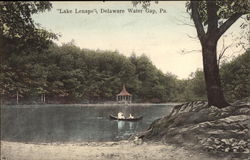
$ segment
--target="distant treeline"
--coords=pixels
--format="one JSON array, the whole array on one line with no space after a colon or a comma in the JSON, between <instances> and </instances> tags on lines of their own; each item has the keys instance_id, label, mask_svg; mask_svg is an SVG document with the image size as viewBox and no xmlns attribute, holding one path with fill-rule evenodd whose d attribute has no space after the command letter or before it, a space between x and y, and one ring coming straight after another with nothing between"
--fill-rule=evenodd
<instances>
[{"instance_id":1,"label":"distant treeline","mask_svg":"<svg viewBox=\"0 0 250 160\"><path fill-rule=\"evenodd\" d=\"M8 55L1 65L0 85L1 97L2 103L16 103L17 93L19 98L19 103L39 103L45 99L45 103L97 103L111 101L115 101L115 95L121 91L123 84L125 84L127 89L133 96L133 102L150 102L157 103L164 102L185 101L206 99L206 94L204 80L202 71L198 70L185 80L179 80L174 74L168 73L165 74L154 66L149 58L145 55L137 56L133 53L129 58L115 51L108 51L81 49L72 43L68 43L61 46L54 44L50 45L48 49L38 53L21 53ZM250 69L249 65L250 57L249 51L244 54L236 58L232 61L221 66L222 81L226 96L230 100L243 98L249 96L250 86L250 78L249 77Z\"/></svg>"},{"instance_id":2,"label":"distant treeline","mask_svg":"<svg viewBox=\"0 0 250 160\"><path fill-rule=\"evenodd\" d=\"M240 100L250 96L250 50L248 49L245 53L239 56L232 59L231 61L222 63L220 69L220 76L225 96L228 102L232 102L236 100ZM199 69L195 72L191 74L189 78L185 80L177 80L177 88L176 100L179 101L184 101L203 100L207 100L206 95L205 82L204 78L203 71Z\"/></svg>"}]
</instances>

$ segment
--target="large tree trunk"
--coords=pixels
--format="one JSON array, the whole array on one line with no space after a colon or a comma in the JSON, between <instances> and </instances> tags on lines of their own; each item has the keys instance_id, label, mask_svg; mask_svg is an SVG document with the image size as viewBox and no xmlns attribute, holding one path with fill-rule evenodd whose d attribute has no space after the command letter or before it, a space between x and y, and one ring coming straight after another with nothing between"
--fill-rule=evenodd
<instances>
[{"instance_id":1,"label":"large tree trunk","mask_svg":"<svg viewBox=\"0 0 250 160\"><path fill-rule=\"evenodd\" d=\"M208 102L209 105L213 105L222 108L229 105L226 101L224 97L220 82L219 71L217 60L217 52L216 54L217 43L219 39L234 22L241 17L242 13L237 12L233 14L225 21L222 25L218 26L218 22L219 18L218 14L217 14L219 7L215 1L206 0L207 22L207 33L205 31L202 19L199 12L199 5L200 5L198 1L190 1L190 6L192 11L191 16L194 22L197 32L197 34L202 46L203 64L205 78L207 94Z\"/></svg>"},{"instance_id":2,"label":"large tree trunk","mask_svg":"<svg viewBox=\"0 0 250 160\"><path fill-rule=\"evenodd\" d=\"M220 81L219 70L217 62L217 53L216 55L217 41L215 40L211 40L204 43L203 43L202 47L203 63L204 73L206 85L207 95L208 100L208 104L211 105L216 106L221 108L229 105L226 101L223 93Z\"/></svg>"}]
</instances>

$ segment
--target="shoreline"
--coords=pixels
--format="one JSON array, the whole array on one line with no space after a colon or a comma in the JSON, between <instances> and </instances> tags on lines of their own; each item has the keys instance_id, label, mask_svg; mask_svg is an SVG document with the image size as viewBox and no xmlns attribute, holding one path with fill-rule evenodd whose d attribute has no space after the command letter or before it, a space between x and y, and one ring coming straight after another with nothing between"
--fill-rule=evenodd
<instances>
[{"instance_id":1,"label":"shoreline","mask_svg":"<svg viewBox=\"0 0 250 160\"><path fill-rule=\"evenodd\" d=\"M146 107L154 105L155 106L161 106L166 105L173 106L182 104L183 103L171 102L169 103L137 103L125 104L110 103L106 103L88 104L24 104L16 105L18 104L12 105L6 105L4 104L0 105L1 108L8 107L24 108L27 107L66 107L64 106L71 107L101 107L106 106L104 107L121 106L146 106Z\"/></svg>"},{"instance_id":2,"label":"shoreline","mask_svg":"<svg viewBox=\"0 0 250 160\"><path fill-rule=\"evenodd\" d=\"M139 159L148 160L164 160L162 159L181 160L183 159L188 160L216 160L216 158L209 156L203 152L195 151L191 151L179 146L169 144L165 144L158 142L153 142L149 143L138 141L129 141L107 142L93 142L71 143L27 143L17 142L1 141L1 160L53 160L91 160L95 159L100 160L141 160Z\"/></svg>"}]
</instances>

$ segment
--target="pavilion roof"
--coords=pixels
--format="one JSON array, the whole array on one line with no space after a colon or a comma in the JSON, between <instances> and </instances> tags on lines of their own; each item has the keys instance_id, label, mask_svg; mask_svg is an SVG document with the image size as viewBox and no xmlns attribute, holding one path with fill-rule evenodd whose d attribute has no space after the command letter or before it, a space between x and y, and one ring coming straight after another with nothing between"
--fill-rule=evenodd
<instances>
[{"instance_id":1,"label":"pavilion roof","mask_svg":"<svg viewBox=\"0 0 250 160\"><path fill-rule=\"evenodd\" d=\"M116 95L119 96L131 96L131 94L127 92L126 87L125 89L125 85L123 85L123 87L122 91L118 94Z\"/></svg>"}]
</instances>

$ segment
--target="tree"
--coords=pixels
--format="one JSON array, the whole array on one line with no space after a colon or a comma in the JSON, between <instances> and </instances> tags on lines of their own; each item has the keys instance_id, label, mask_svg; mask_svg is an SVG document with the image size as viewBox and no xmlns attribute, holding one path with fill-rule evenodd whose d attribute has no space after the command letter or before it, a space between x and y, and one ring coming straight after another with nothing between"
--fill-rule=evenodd
<instances>
[{"instance_id":1,"label":"tree","mask_svg":"<svg viewBox=\"0 0 250 160\"><path fill-rule=\"evenodd\" d=\"M23 52L28 52L28 49L32 49L32 51L37 50L41 50L45 48L52 39L56 39L57 35L53 33L47 31L41 28L40 25L35 23L32 18L32 15L39 12L43 12L47 10L50 10L52 6L50 2L43 1L35 2L36 1L31 2L27 2L1 1L0 4L0 47L1 59L5 58L14 53L19 54Z\"/></svg>"},{"instance_id":2,"label":"tree","mask_svg":"<svg viewBox=\"0 0 250 160\"><path fill-rule=\"evenodd\" d=\"M225 96L231 100L237 100L245 98L250 96L250 63L249 65L250 57L250 50L248 49L245 53L235 58L231 61L227 63L222 64L221 67L221 73L222 85L225 92Z\"/></svg>"},{"instance_id":3,"label":"tree","mask_svg":"<svg viewBox=\"0 0 250 160\"><path fill-rule=\"evenodd\" d=\"M222 89L220 79L219 72L219 68L217 62L217 43L221 36L242 16L250 13L249 1L243 0L236 0L238 1L230 0L221 1L217 0L206 0L196 1L192 0L186 4L187 10L190 14L191 18L193 19L199 40L202 47L203 65L207 94L208 102L209 105L213 105L219 107L224 107L229 105L225 99ZM150 1L133 1L133 5L141 4L144 9L150 6Z\"/></svg>"},{"instance_id":4,"label":"tree","mask_svg":"<svg viewBox=\"0 0 250 160\"><path fill-rule=\"evenodd\" d=\"M226 101L222 90L219 73L219 68L217 62L217 43L221 36L243 15L249 13L249 6L248 1L241 0L237 1L230 0L224 1L214 1L204 0L202 1L190 1L187 5L187 10L191 12L191 18L193 19L197 33L199 39L202 47L202 52L204 73L207 93L208 103L209 105L213 105L219 107L224 107L230 105Z\"/></svg>"},{"instance_id":5,"label":"tree","mask_svg":"<svg viewBox=\"0 0 250 160\"><path fill-rule=\"evenodd\" d=\"M189 82L189 89L191 90L193 98L195 99L193 100L204 100L206 96L205 83L204 76L203 72L199 69L197 69L196 72L192 73L191 72L191 76Z\"/></svg>"},{"instance_id":6,"label":"tree","mask_svg":"<svg viewBox=\"0 0 250 160\"><path fill-rule=\"evenodd\" d=\"M36 53L44 53L43 50L47 48L51 43L53 39L57 39L58 35L50 32L44 29L38 24L33 21L32 15L37 13L46 11L51 9L52 5L50 2L23 2L5 1L1 1L0 4L0 59L1 63L0 67L1 71L0 76L4 84L0 88L3 94L11 93L14 92L18 95L22 96L32 91L30 85L34 85L43 92L46 80L44 77L39 79L33 71L32 57L39 55ZM35 68L41 71L43 67L38 64ZM12 80L10 81L6 81L6 78Z\"/></svg>"}]
</instances>

